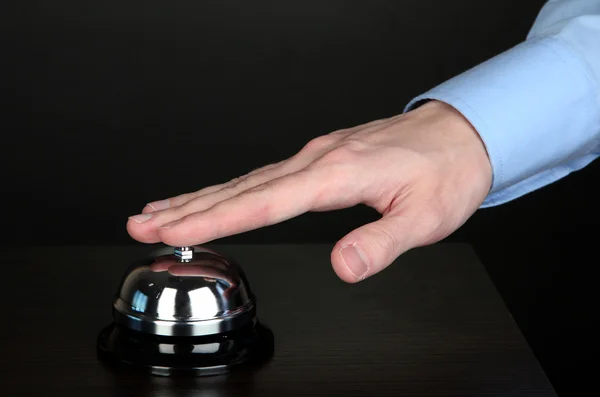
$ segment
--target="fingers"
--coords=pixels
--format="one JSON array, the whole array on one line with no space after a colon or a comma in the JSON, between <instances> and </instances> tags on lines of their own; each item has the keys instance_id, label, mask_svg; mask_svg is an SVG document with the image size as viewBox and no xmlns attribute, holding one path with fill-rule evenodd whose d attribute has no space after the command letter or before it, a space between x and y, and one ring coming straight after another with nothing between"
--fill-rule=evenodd
<instances>
[{"instance_id":1,"label":"fingers","mask_svg":"<svg viewBox=\"0 0 600 397\"><path fill-rule=\"evenodd\" d=\"M306 144L302 150L290 158L285 160L258 168L243 176L222 184L207 187L195 192L184 194L170 198L149 203L142 209L142 214L151 213L183 205L194 199L226 189L235 190L234 187L239 187L244 184L249 188L260 184L253 181L248 181L252 177L273 169L283 169L285 164L289 165L287 173L298 171L325 152L343 137L349 133L347 132L338 131L333 133L317 137ZM270 178L272 179L284 174L276 174ZM246 181L253 183L245 183Z\"/></svg>"},{"instance_id":2,"label":"fingers","mask_svg":"<svg viewBox=\"0 0 600 397\"><path fill-rule=\"evenodd\" d=\"M321 180L312 180L292 186L296 182L292 182L288 191L281 191L280 186L288 183L287 175L297 174L293 180L299 179L307 174L300 172L327 151L340 139L339 135L332 134L311 140L301 151L289 159L279 163L266 166L225 184L209 187L194 193L190 193L148 204L141 214L130 217L127 227L129 234L136 240L146 243L162 242L172 245L181 245L198 244L228 235L235 234L286 220L312 209L309 205L305 210L300 201L310 199L305 193L320 194L319 190L315 191L309 186L318 184L319 188L328 185ZM202 223L193 227L189 226L194 219L212 219L209 232L207 225ZM272 204L278 200L283 200L279 196L288 196L290 205L298 204L296 208L286 208L284 203ZM334 209L340 203L331 203L321 200L319 209L328 208L328 204L332 204ZM232 205L233 215L228 213L221 215L220 211ZM336 184L343 184L343 180L329 182L330 188ZM350 205L348 197L344 195L344 206ZM277 197L271 198L266 196L271 194ZM248 210L241 210L249 204ZM258 198L259 202L249 202ZM165 240L163 234L171 241ZM213 214L220 214L216 218ZM169 231L163 229L174 228Z\"/></svg>"},{"instance_id":3,"label":"fingers","mask_svg":"<svg viewBox=\"0 0 600 397\"><path fill-rule=\"evenodd\" d=\"M310 169L297 172L271 181L245 191L240 194L218 203L204 211L193 213L158 229L160 240L166 244L174 246L186 246L200 244L223 237L240 233L281 222L309 211L322 201L330 199L326 194L329 183L323 170Z\"/></svg>"},{"instance_id":4,"label":"fingers","mask_svg":"<svg viewBox=\"0 0 600 397\"><path fill-rule=\"evenodd\" d=\"M228 182L204 188L195 192L187 193L166 199L152 202L147 204L142 211L143 214L155 212L182 205L195 198L216 192L231 185L256 174L275 168L284 164L286 160L280 162L267 165L254 170L247 174L241 177Z\"/></svg>"},{"instance_id":5,"label":"fingers","mask_svg":"<svg viewBox=\"0 0 600 397\"><path fill-rule=\"evenodd\" d=\"M162 200L156 201L146 204L142 211L143 214L152 213L164 210L182 205L195 198L204 195L217 191L228 185L230 183L224 183L215 185L204 188L196 192L187 193L183 194L173 197Z\"/></svg>"},{"instance_id":6,"label":"fingers","mask_svg":"<svg viewBox=\"0 0 600 397\"><path fill-rule=\"evenodd\" d=\"M244 177L238 178L226 184L219 189L210 189L210 193L203 194L199 193L182 197L183 204L158 211L146 212L130 217L127 225L127 229L131 237L141 242L148 243L156 243L162 241L156 228L198 212L204 211L221 202L236 196L247 190L252 189L284 176L301 170L310 164L327 149L322 147L303 151L284 161L261 168L250 173ZM318 139L319 143L324 139Z\"/></svg>"},{"instance_id":7,"label":"fingers","mask_svg":"<svg viewBox=\"0 0 600 397\"><path fill-rule=\"evenodd\" d=\"M200 195L188 201L181 205L163 210L150 213L145 213L131 217L127 225L127 229L132 237L139 241L149 243L155 243L161 241L157 229L157 228L163 225L182 218L194 213L203 211L222 201L226 200L242 192L283 176L287 174L295 168L303 166L302 162L289 162L280 166L273 165L269 167L263 167L262 171L257 171L247 177L242 177L211 193Z\"/></svg>"},{"instance_id":8,"label":"fingers","mask_svg":"<svg viewBox=\"0 0 600 397\"><path fill-rule=\"evenodd\" d=\"M411 220L405 216L397 214L386 216L375 222L367 224L351 232L337 243L331 253L331 261L335 272L342 280L351 283L360 281L381 271L387 267L400 255L414 246L414 240L411 236Z\"/></svg>"}]
</instances>

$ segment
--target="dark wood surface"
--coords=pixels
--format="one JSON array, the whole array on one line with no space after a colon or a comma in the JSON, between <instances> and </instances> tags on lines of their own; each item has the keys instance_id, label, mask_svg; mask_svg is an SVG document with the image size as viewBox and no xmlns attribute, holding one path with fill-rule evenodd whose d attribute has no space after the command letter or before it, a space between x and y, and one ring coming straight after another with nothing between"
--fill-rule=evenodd
<instances>
[{"instance_id":1,"label":"dark wood surface","mask_svg":"<svg viewBox=\"0 0 600 397\"><path fill-rule=\"evenodd\" d=\"M153 396L299 395L490 396L556 396L551 386L472 249L464 244L440 244L409 251L381 274L355 285L346 284L336 278L329 263L330 245L207 245L241 263L257 296L259 316L275 333L275 353L273 359L257 372L242 371L233 375L207 378L173 379L110 371L96 359L95 341L98 331L111 321L111 300L125 267L150 249L146 246L116 247L50 247L28 248L20 252L4 249L2 253L2 269L0 347L0 396L116 396L142 395Z\"/></svg>"}]
</instances>

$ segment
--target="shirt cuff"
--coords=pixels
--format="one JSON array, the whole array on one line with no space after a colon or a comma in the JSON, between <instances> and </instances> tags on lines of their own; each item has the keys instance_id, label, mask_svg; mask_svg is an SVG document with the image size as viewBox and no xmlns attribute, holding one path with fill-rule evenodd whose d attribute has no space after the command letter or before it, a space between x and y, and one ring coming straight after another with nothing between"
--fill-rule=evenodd
<instances>
[{"instance_id":1,"label":"shirt cuff","mask_svg":"<svg viewBox=\"0 0 600 397\"><path fill-rule=\"evenodd\" d=\"M563 42L553 36L527 41L453 78L412 100L405 108L405 112L413 109L424 100L439 100L452 106L465 116L481 136L489 156L493 172L493 186L482 206L486 207L504 203L549 184L585 166L597 157L600 126L600 104L598 99L599 87L588 72L586 64Z\"/></svg>"}]
</instances>

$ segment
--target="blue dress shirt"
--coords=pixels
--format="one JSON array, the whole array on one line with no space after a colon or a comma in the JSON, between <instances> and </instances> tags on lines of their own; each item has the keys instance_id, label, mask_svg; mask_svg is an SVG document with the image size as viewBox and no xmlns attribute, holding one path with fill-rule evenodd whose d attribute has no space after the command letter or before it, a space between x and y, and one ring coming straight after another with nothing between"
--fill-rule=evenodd
<instances>
[{"instance_id":1,"label":"blue dress shirt","mask_svg":"<svg viewBox=\"0 0 600 397\"><path fill-rule=\"evenodd\" d=\"M491 162L493 173L492 189L481 207L487 207L502 204L556 181L586 166L600 155L600 0L550 0L544 5L524 42L481 64L447 81L412 100L404 110L410 110L423 100L433 99L448 103L465 116L481 136Z\"/></svg>"}]
</instances>

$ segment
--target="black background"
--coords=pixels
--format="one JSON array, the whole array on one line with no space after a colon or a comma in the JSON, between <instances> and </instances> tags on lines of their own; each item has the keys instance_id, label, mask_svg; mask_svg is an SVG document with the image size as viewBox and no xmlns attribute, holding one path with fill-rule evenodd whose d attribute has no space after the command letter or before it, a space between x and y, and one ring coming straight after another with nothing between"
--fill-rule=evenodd
<instances>
[{"instance_id":1,"label":"black background","mask_svg":"<svg viewBox=\"0 0 600 397\"><path fill-rule=\"evenodd\" d=\"M2 87L0 95L2 147L3 244L132 244L124 226L128 216L138 213L145 203L231 179L260 166L293 155L307 140L331 131L398 114L412 97L524 40L544 0L296 1L102 1L14 1L0 12ZM591 277L600 216L594 187L600 168L595 162L587 168L545 188L503 206L480 211L449 239L473 244L518 323L559 393L582 383L588 349L594 281ZM348 210L305 215L282 224L224 239L219 242L334 242L350 230L377 217L375 211L358 206Z\"/></svg>"}]
</instances>

